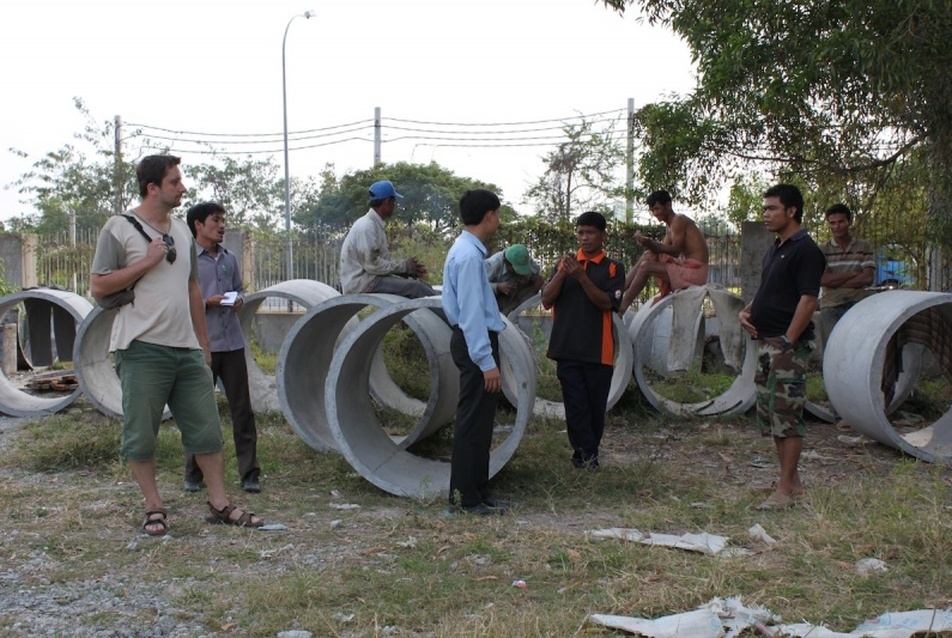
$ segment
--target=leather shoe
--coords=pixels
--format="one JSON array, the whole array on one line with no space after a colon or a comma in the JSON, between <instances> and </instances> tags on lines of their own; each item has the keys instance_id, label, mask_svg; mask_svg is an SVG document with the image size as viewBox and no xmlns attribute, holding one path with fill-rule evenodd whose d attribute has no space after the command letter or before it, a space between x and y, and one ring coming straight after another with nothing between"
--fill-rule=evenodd
<instances>
[{"instance_id":1,"label":"leather shoe","mask_svg":"<svg viewBox=\"0 0 952 638\"><path fill-rule=\"evenodd\" d=\"M511 508L511 503L507 501L503 501L496 498L492 496L488 496L484 497L482 503L494 509L501 510L500 514L507 511Z\"/></svg>"},{"instance_id":2,"label":"leather shoe","mask_svg":"<svg viewBox=\"0 0 952 638\"><path fill-rule=\"evenodd\" d=\"M259 479L255 477L256 478L250 478L242 481L241 486L244 491L252 493L258 493L261 491L261 487Z\"/></svg>"},{"instance_id":3,"label":"leather shoe","mask_svg":"<svg viewBox=\"0 0 952 638\"><path fill-rule=\"evenodd\" d=\"M493 516L505 514L506 509L491 506L482 502L475 505L467 506L462 506L462 510L467 513L478 516Z\"/></svg>"},{"instance_id":4,"label":"leather shoe","mask_svg":"<svg viewBox=\"0 0 952 638\"><path fill-rule=\"evenodd\" d=\"M204 486L203 482L199 481L200 482L185 480L184 483L184 490L187 492L194 493L200 491Z\"/></svg>"}]
</instances>

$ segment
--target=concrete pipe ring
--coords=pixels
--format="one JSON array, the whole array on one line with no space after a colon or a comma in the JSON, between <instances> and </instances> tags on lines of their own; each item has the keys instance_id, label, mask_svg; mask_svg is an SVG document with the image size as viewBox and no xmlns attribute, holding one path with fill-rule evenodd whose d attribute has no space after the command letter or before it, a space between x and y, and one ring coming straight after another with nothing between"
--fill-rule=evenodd
<instances>
[{"instance_id":1,"label":"concrete pipe ring","mask_svg":"<svg viewBox=\"0 0 952 638\"><path fill-rule=\"evenodd\" d=\"M926 348L922 344L909 342L903 345L901 354L902 368L897 377L891 401L885 410L886 414L892 414L913 392L922 370L922 358ZM819 419L828 423L834 423L839 415L828 405L811 401L807 399L804 406L804 410ZM824 347L823 354L825 360L827 347ZM862 320L854 316L851 320ZM832 332L829 339L833 338ZM826 383L824 378L824 387Z\"/></svg>"},{"instance_id":2,"label":"concrete pipe ring","mask_svg":"<svg viewBox=\"0 0 952 638\"><path fill-rule=\"evenodd\" d=\"M325 411L325 385L335 350L342 339L359 324L357 315L367 307L386 308L407 301L402 297L386 294L358 294L333 297L313 307L295 323L282 344L276 373L278 398L282 411L295 433L316 450L323 452L337 449ZM382 404L417 418L417 423L407 435L394 438L397 444L404 447L431 434L453 418L458 394L458 379L455 366L449 356L450 327L436 313L426 310L407 315L403 319L421 342L429 363L431 392L427 402L410 398L391 378L379 348L364 365L369 375L369 395Z\"/></svg>"},{"instance_id":3,"label":"concrete pipe ring","mask_svg":"<svg viewBox=\"0 0 952 638\"><path fill-rule=\"evenodd\" d=\"M246 296L238 314L240 325L247 344L248 339L254 332L257 313L265 300L272 297L287 300L308 309L326 300L341 295L334 288L318 281L307 279L296 279L282 282ZM274 377L263 371L254 358L250 345L244 349L248 373L250 394L253 410L257 412L280 411L282 407L276 395L276 382Z\"/></svg>"},{"instance_id":4,"label":"concrete pipe ring","mask_svg":"<svg viewBox=\"0 0 952 638\"><path fill-rule=\"evenodd\" d=\"M617 313L612 313L614 345L613 373L606 410L611 410L623 396L632 378L633 352L632 343L623 320ZM526 311L541 308L541 292L524 302L507 315L508 320L522 332L528 345L531 364L535 368L535 340L529 332L536 332L531 326L532 318L522 316ZM538 416L547 416L564 419L565 415L563 402L549 400L536 397L534 403L534 414ZM514 404L515 389L504 378L503 391L507 399ZM551 314L545 310L545 314L536 315L551 322ZM548 332L544 331L546 343L548 340Z\"/></svg>"},{"instance_id":5,"label":"concrete pipe ring","mask_svg":"<svg viewBox=\"0 0 952 638\"><path fill-rule=\"evenodd\" d=\"M22 417L29 417L55 413L69 406L81 394L81 389L77 388L66 396L47 398L33 395L20 389L4 374L0 374L0 412L11 416ZM0 298L0 316L5 316L7 312L19 304L28 301L39 303L66 311L76 324L80 324L93 308L88 300L71 292L52 289L34 289L11 294ZM75 351L76 341L71 345Z\"/></svg>"},{"instance_id":6,"label":"concrete pipe ring","mask_svg":"<svg viewBox=\"0 0 952 638\"><path fill-rule=\"evenodd\" d=\"M403 302L380 310L364 320L345 337L335 352L327 378L325 390L327 418L338 449L355 470L376 486L394 495L429 498L447 494L450 476L450 463L416 455L390 438L383 429L368 398L369 372L367 364L388 330L409 314L424 308L438 309L441 301L436 298L423 298ZM525 342L519 337L500 344L503 370L507 365L520 380L515 423L506 427L508 435L491 450L489 474L493 476L509 461L521 440L530 416L535 380L535 368L526 366L527 356L525 352L517 354L507 350L523 348ZM450 357L448 350L440 356Z\"/></svg>"},{"instance_id":7,"label":"concrete pipe ring","mask_svg":"<svg viewBox=\"0 0 952 638\"><path fill-rule=\"evenodd\" d=\"M907 353L904 343L918 343L933 352L942 364L946 375L952 373L952 294L897 290L877 294L862 300L849 310L833 330L823 364L824 379L830 400L837 413L857 432L920 459L931 462L949 462L952 458L952 410L947 411L930 425L913 431L899 433L888 419L885 408L887 395L882 389L915 352Z\"/></svg>"},{"instance_id":8,"label":"concrete pipe ring","mask_svg":"<svg viewBox=\"0 0 952 638\"><path fill-rule=\"evenodd\" d=\"M741 298L716 286L707 285L686 288L640 308L627 329L634 347L633 372L641 392L657 410L675 416L726 416L743 413L752 406L756 398L754 380L757 355L755 344L740 327L737 315L745 305ZM704 354L707 338L716 335L726 369L735 371L736 377L729 387L718 395L694 402L679 402L665 397L655 391L645 373L646 367L663 376L674 371L690 370ZM713 318L704 317L705 299L709 299L714 310Z\"/></svg>"}]
</instances>

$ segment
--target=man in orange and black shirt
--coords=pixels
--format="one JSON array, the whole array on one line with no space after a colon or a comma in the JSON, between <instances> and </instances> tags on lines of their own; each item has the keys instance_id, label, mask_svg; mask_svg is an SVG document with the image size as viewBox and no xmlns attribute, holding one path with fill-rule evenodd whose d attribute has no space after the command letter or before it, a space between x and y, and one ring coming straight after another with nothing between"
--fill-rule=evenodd
<instances>
[{"instance_id":1,"label":"man in orange and black shirt","mask_svg":"<svg viewBox=\"0 0 952 638\"><path fill-rule=\"evenodd\" d=\"M576 219L576 234L579 246L578 253L561 257L553 275L542 290L543 307L553 309L553 325L547 356L557 362L557 375L562 388L568 437L573 450L572 464L581 470L598 468L599 446L604 429L606 409L613 371L614 341L612 330L614 312L618 309L624 291L625 269L623 265L607 257L603 247L607 234L605 217L591 210Z\"/></svg>"}]
</instances>

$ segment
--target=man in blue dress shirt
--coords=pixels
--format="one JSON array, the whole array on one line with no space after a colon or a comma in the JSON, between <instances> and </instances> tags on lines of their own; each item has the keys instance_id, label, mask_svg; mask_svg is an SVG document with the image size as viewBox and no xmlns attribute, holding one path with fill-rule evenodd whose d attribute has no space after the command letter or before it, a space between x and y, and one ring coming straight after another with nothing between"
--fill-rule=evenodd
<instances>
[{"instance_id":1,"label":"man in blue dress shirt","mask_svg":"<svg viewBox=\"0 0 952 638\"><path fill-rule=\"evenodd\" d=\"M465 227L447 255L443 275L442 307L453 330L451 341L451 355L460 372L460 391L454 430L449 500L451 504L473 514L485 516L504 513L506 508L495 501L488 489L490 452L497 400L501 387L498 346L498 333L505 328L483 263L488 252L484 243L498 231L500 201L493 192L483 189L466 191L460 201L460 214Z\"/></svg>"}]
</instances>

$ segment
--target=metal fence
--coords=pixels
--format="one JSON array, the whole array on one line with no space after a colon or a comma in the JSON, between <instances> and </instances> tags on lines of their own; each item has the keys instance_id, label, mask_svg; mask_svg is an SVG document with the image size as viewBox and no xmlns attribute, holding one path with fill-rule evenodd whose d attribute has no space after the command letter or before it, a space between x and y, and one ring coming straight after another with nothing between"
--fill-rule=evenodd
<instances>
[{"instance_id":1,"label":"metal fence","mask_svg":"<svg viewBox=\"0 0 952 638\"><path fill-rule=\"evenodd\" d=\"M236 243L240 248L246 291L251 292L261 290L288 279L313 279L337 288L339 281L339 260L341 237L325 233L307 232L292 239L292 272L287 276L287 241L283 238L246 238ZM37 267L37 278L39 285L69 290L89 297L89 276L98 235L94 232L86 232L73 237L66 233L40 236L38 240ZM740 286L740 234L708 237L710 252L710 282L733 288ZM529 238L533 253L547 274L554 265L554 261L565 252L564 246L533 245ZM418 247L409 243L390 245L395 253L413 254ZM445 244L428 253L434 260L445 254L452 242L448 240ZM631 268L634 257L626 246L625 254L614 255ZM442 263L428 264L433 274L432 279L438 281Z\"/></svg>"}]
</instances>

